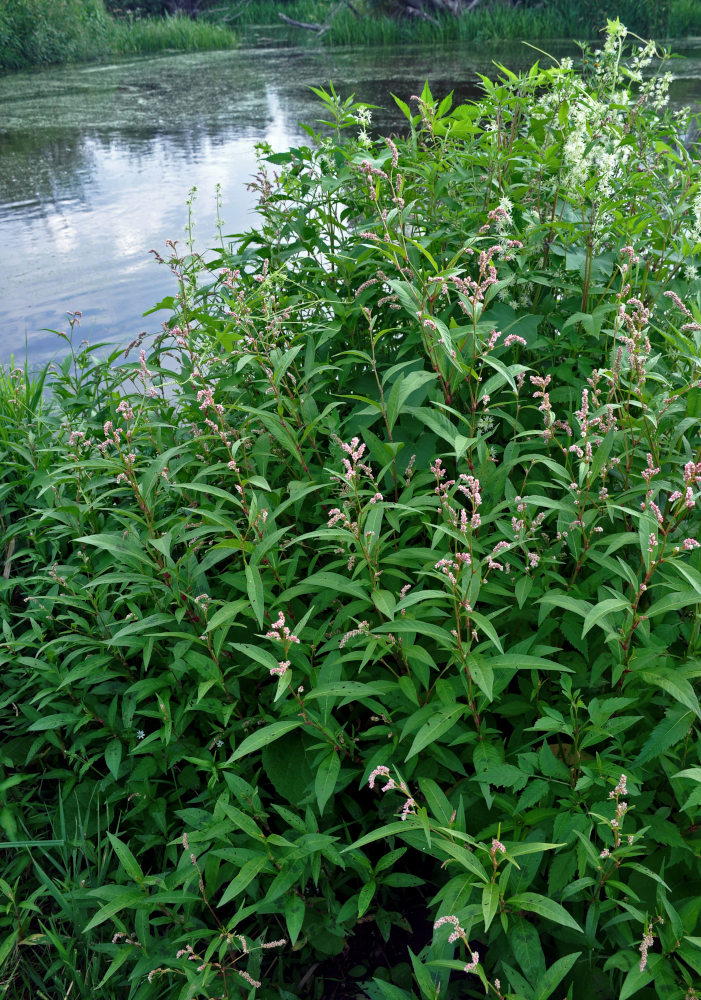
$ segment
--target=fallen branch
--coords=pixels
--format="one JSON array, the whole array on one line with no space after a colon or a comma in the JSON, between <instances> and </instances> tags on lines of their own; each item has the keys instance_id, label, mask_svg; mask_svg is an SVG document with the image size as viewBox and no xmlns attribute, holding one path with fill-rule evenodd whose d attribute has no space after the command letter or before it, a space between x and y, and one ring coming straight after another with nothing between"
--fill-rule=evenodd
<instances>
[{"instance_id":1,"label":"fallen branch","mask_svg":"<svg viewBox=\"0 0 701 1000\"><path fill-rule=\"evenodd\" d=\"M413 4L408 4L404 10L404 15L410 17L416 17L435 26L435 27L440 28L440 24L437 20L426 13L422 8L413 6Z\"/></svg>"},{"instance_id":2,"label":"fallen branch","mask_svg":"<svg viewBox=\"0 0 701 1000\"><path fill-rule=\"evenodd\" d=\"M324 30L324 26L319 24L308 23L295 20L279 12L279 18L284 22L293 26L307 30L320 31Z\"/></svg>"},{"instance_id":3,"label":"fallen branch","mask_svg":"<svg viewBox=\"0 0 701 1000\"><path fill-rule=\"evenodd\" d=\"M331 10L326 20L323 24L317 24L298 21L291 18L281 13L278 16L282 21L296 27L306 30L318 31L320 37L324 33L330 29L332 20L344 3L348 3L348 5L356 16L358 16L357 12L353 7L349 0L339 0L335 7Z\"/></svg>"}]
</instances>

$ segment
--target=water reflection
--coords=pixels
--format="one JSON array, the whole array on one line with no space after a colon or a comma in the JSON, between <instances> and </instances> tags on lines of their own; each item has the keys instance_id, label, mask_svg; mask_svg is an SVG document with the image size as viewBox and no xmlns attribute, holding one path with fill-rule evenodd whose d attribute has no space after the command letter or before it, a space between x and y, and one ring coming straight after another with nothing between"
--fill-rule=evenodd
<instances>
[{"instance_id":1,"label":"water reflection","mask_svg":"<svg viewBox=\"0 0 701 1000\"><path fill-rule=\"evenodd\" d=\"M455 90L457 100L476 96L476 73L491 71L493 59L517 69L532 64L533 50L512 43L503 46L386 51L263 50L172 56L0 77L0 362L24 351L25 340L32 360L44 360L56 350L55 338L41 329L63 327L67 310L83 310L83 331L90 339L126 343L143 329L156 330L160 318L141 314L173 290L167 270L152 262L151 247L163 252L166 239L184 239L187 193L195 185L199 192L194 211L197 245L213 246L216 232L216 184L222 185L224 232L238 232L251 225L253 200L245 185L255 169L255 143L262 140L281 150L305 138L297 122L318 118L319 106L308 86L332 80L340 93L386 107L375 116L381 129L398 128L390 91L407 100L429 78L436 95ZM689 47L674 69L679 78L673 97L680 102L701 100L701 44ZM574 50L565 43L547 46L557 58Z\"/></svg>"}]
</instances>

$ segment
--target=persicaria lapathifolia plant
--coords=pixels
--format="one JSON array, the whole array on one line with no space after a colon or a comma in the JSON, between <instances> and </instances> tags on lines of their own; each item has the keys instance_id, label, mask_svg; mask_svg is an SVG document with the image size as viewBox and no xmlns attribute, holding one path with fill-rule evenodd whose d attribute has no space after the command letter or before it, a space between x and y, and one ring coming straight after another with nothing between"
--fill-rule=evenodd
<instances>
[{"instance_id":1,"label":"persicaria lapathifolia plant","mask_svg":"<svg viewBox=\"0 0 701 1000\"><path fill-rule=\"evenodd\" d=\"M667 77L653 74L654 45L627 52L625 30L614 21L599 56L577 69L568 60L484 83L480 101L455 107L425 91L403 110L406 135L374 139L367 109L320 88L325 123L304 148L260 155L260 225L232 242L211 265L171 244L175 310L150 351L102 361L87 347L74 350L53 379L50 403L25 375L2 382L3 670L0 822L9 848L2 882L0 963L13 997L56 983L57 995L139 998L365 996L373 1000L490 996L498 1000L693 998L701 977L699 677L701 419L701 172L682 142L686 115L666 108Z\"/></svg>"}]
</instances>

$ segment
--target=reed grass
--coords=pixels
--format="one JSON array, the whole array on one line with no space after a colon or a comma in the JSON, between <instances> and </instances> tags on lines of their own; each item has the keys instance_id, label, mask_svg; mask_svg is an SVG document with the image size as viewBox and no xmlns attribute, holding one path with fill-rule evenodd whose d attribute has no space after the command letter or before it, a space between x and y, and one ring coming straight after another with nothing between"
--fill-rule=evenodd
<instances>
[{"instance_id":1,"label":"reed grass","mask_svg":"<svg viewBox=\"0 0 701 1000\"><path fill-rule=\"evenodd\" d=\"M204 51L226 49L236 47L237 39L233 31L225 25L203 20L192 20L184 15L177 15L161 18L132 18L113 21L110 30L110 49L112 54L121 55L145 55L171 49L182 51Z\"/></svg>"},{"instance_id":2,"label":"reed grass","mask_svg":"<svg viewBox=\"0 0 701 1000\"><path fill-rule=\"evenodd\" d=\"M106 11L102 0L14 0L11 4L0 1L0 72L29 69L33 67L76 62L97 61L121 55L144 55L166 50L193 51L233 48L238 40L228 24L204 20L192 20L183 15L159 18L113 18Z\"/></svg>"},{"instance_id":3,"label":"reed grass","mask_svg":"<svg viewBox=\"0 0 701 1000\"><path fill-rule=\"evenodd\" d=\"M458 18L436 14L430 21L400 16L387 4L357 1L335 14L329 29L321 35L280 22L281 5L277 0L225 0L205 17L193 20L185 16L112 18L102 0L17 0L0 4L0 72L27 69L37 66L99 60L121 55L146 55L168 50L199 51L234 48L239 32L245 42L256 44L255 29L275 27L278 40L284 44L337 46L466 43L525 38L535 40L569 37L585 40L597 37L596 25L618 16L638 35L676 38L701 34L701 4L696 0L670 0L665 4L652 0L551 0L539 8L513 6L505 0L494 0ZM292 0L284 5L284 13L294 21L324 24L332 8L331 0Z\"/></svg>"},{"instance_id":4,"label":"reed grass","mask_svg":"<svg viewBox=\"0 0 701 1000\"><path fill-rule=\"evenodd\" d=\"M391 45L413 43L475 42L524 38L533 40L568 37L591 41L599 36L597 26L611 18L620 17L636 34L658 37L682 37L701 32L701 4L696 0L673 0L667 5L647 0L552 0L537 8L513 6L501 0L495 0L459 17L435 14L430 21L398 16L387 4L353 3L357 15L347 6L335 14L330 29L321 35L280 22L280 4L274 0L255 0L245 5L238 0L230 0L222 15L242 33L244 43L253 28L279 26L281 39L293 44L322 44L326 46L362 45ZM290 19L306 23L324 24L333 5L327 0L292 0L284 5L284 12Z\"/></svg>"},{"instance_id":5,"label":"reed grass","mask_svg":"<svg viewBox=\"0 0 701 1000\"><path fill-rule=\"evenodd\" d=\"M696 0L675 0L671 7L668 26L668 33L670 37L701 36L701 4Z\"/></svg>"}]
</instances>

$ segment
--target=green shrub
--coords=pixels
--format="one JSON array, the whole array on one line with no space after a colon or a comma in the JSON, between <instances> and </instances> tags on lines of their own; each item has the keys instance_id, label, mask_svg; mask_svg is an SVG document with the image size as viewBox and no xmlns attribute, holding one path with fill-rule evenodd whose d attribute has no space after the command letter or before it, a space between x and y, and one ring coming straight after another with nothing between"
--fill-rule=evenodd
<instances>
[{"instance_id":1,"label":"green shrub","mask_svg":"<svg viewBox=\"0 0 701 1000\"><path fill-rule=\"evenodd\" d=\"M582 82L568 63L484 82L483 100L454 108L425 90L406 107L407 137L393 140L369 137L370 110L320 88L324 130L308 129L309 146L261 156L259 226L224 247L211 265L170 245L175 287L166 328L149 352L140 342L102 362L84 345L70 353L54 378L50 404L36 417L5 407L14 422L3 447L0 511L5 528L0 783L7 859L0 882L0 959L7 996L139 998L332 996L337 989L376 1000L417 997L567 998L692 997L701 972L699 667L701 315L696 267L701 249L701 176L678 140L685 123L665 111L665 77L641 84L639 67L653 49L623 61L623 30L614 22L592 77Z\"/></svg>"},{"instance_id":2,"label":"green shrub","mask_svg":"<svg viewBox=\"0 0 701 1000\"><path fill-rule=\"evenodd\" d=\"M236 37L229 28L202 20L194 21L184 15L177 15L161 18L128 18L114 23L110 41L111 51L116 54L137 55L145 55L171 49L182 51L203 51L232 48L238 43Z\"/></svg>"},{"instance_id":3,"label":"green shrub","mask_svg":"<svg viewBox=\"0 0 701 1000\"><path fill-rule=\"evenodd\" d=\"M3 4L0 10L0 69L19 69L34 65L41 65L93 58L103 53L108 20L101 0L14 0Z\"/></svg>"},{"instance_id":4,"label":"green shrub","mask_svg":"<svg viewBox=\"0 0 701 1000\"><path fill-rule=\"evenodd\" d=\"M183 14L161 18L127 18L116 20L108 15L101 0L15 0L0 9L0 71L24 69L37 66L98 59L118 55L148 54L166 49L188 51L231 48L236 44L236 38L228 27L201 20L193 21Z\"/></svg>"},{"instance_id":5,"label":"green shrub","mask_svg":"<svg viewBox=\"0 0 701 1000\"><path fill-rule=\"evenodd\" d=\"M318 43L320 37L316 33L293 27L282 27L279 17L280 12L299 22L324 24L332 11L331 26L321 37L322 44L330 46L355 44L372 45L392 45L423 42L436 44L459 41L464 42L513 39L593 39L601 37L597 27L609 17L617 17L630 26L630 30L645 37L683 37L701 31L701 12L695 0L550 0L535 4L518 4L504 0L490 0L457 16L443 12L440 5L424 4L428 17L407 16L407 5L402 2L359 2L339 8L327 0L288 0L282 5L276 0L253 0L245 5L229 0L227 4L216 9L238 27L276 25L296 44Z\"/></svg>"},{"instance_id":6,"label":"green shrub","mask_svg":"<svg viewBox=\"0 0 701 1000\"><path fill-rule=\"evenodd\" d=\"M691 35L701 35L701 7L693 0L673 0L671 5L668 26L668 37L679 38Z\"/></svg>"}]
</instances>

